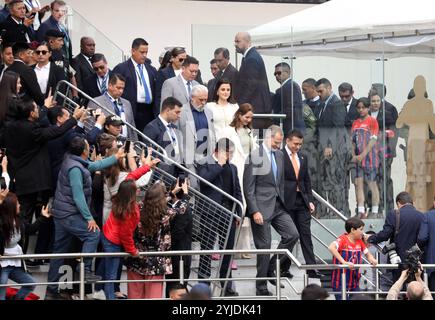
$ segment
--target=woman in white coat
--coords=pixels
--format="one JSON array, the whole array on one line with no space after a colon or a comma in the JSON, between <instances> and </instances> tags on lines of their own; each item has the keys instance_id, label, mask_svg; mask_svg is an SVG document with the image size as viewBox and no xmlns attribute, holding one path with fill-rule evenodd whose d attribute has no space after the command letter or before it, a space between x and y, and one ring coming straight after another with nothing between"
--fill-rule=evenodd
<instances>
[{"instance_id":1,"label":"woman in white coat","mask_svg":"<svg viewBox=\"0 0 435 320\"><path fill-rule=\"evenodd\" d=\"M243 186L242 182L243 180L244 166L247 158L251 151L258 147L256 137L254 137L252 127L253 109L249 102L241 105L235 113L232 121L228 127L224 128L221 132L221 138L228 138L235 144L235 150L231 162L237 167L239 180L241 184L241 190L243 190ZM239 249L251 249L251 243L252 235L250 227L250 222L248 218L245 218L243 223L241 233L236 248ZM246 254L242 254L242 258L249 259L250 255ZM246 210L246 204L242 191L244 210Z\"/></svg>"}]
</instances>

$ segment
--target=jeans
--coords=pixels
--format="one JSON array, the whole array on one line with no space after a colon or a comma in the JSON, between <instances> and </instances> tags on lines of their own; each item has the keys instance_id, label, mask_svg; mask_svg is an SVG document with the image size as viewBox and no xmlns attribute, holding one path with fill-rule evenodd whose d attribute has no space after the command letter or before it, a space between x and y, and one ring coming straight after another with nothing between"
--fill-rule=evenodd
<instances>
[{"instance_id":1,"label":"jeans","mask_svg":"<svg viewBox=\"0 0 435 320\"><path fill-rule=\"evenodd\" d=\"M8 266L1 269L0 284L7 284L9 279L10 279L17 283L35 283L35 280L27 273L20 267ZM15 299L24 300L27 296L27 295L35 289L35 286L23 286L17 293ZM0 300L6 300L6 287L0 287Z\"/></svg>"},{"instance_id":2,"label":"jeans","mask_svg":"<svg viewBox=\"0 0 435 320\"><path fill-rule=\"evenodd\" d=\"M357 292L361 291L359 287L356 287L356 288L348 290L348 291L353 292ZM342 300L342 295L341 293L339 294L335 294L336 300ZM350 300L351 299L353 295L348 293L347 296L347 300ZM338 290L342 290L340 289L342 288L338 289ZM335 288L334 291L336 290Z\"/></svg>"},{"instance_id":3,"label":"jeans","mask_svg":"<svg viewBox=\"0 0 435 320\"><path fill-rule=\"evenodd\" d=\"M105 268L104 275L104 280L117 280L118 269L121 262L121 257L106 257L104 264ZM113 243L109 240L102 234L102 240L103 248L104 252L123 252L122 247ZM114 282L104 283L104 289L105 295L107 300L115 300L114 287Z\"/></svg>"},{"instance_id":4,"label":"jeans","mask_svg":"<svg viewBox=\"0 0 435 320\"><path fill-rule=\"evenodd\" d=\"M54 218L55 228L55 239L53 249L53 254L60 253L67 253L73 237L76 237L83 243L82 248L82 253L96 253L100 235L100 231L88 231L88 222L79 214L75 214L62 219ZM63 263L63 259L51 259L48 275L48 282L58 282L60 277L59 269ZM84 259L85 267L85 272L91 272L92 266L92 258ZM47 290L52 293L57 293L58 284L48 285Z\"/></svg>"}]
</instances>

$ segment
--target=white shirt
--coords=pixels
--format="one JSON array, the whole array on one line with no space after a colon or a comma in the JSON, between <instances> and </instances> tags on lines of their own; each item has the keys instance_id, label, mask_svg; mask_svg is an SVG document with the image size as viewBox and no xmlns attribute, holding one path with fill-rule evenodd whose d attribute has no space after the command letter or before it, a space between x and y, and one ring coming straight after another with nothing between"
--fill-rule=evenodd
<instances>
[{"instance_id":1,"label":"white shirt","mask_svg":"<svg viewBox=\"0 0 435 320\"><path fill-rule=\"evenodd\" d=\"M163 124L164 125L167 132L169 138L174 149L176 155L179 154L179 148L178 139L175 130L172 128L168 127L169 123L160 115L158 115L158 116L160 120ZM172 137L176 138L175 139L175 141L172 140Z\"/></svg>"},{"instance_id":2,"label":"white shirt","mask_svg":"<svg viewBox=\"0 0 435 320\"><path fill-rule=\"evenodd\" d=\"M188 80L185 80L183 76L181 76L181 78L183 81L186 91L186 92L189 97L190 100L190 96L188 86L187 84ZM190 81L190 90L192 90L193 86L192 81Z\"/></svg>"},{"instance_id":3,"label":"white shirt","mask_svg":"<svg viewBox=\"0 0 435 320\"><path fill-rule=\"evenodd\" d=\"M174 68L174 72L176 77L181 74L182 70L183 69L175 70Z\"/></svg>"},{"instance_id":4,"label":"white shirt","mask_svg":"<svg viewBox=\"0 0 435 320\"><path fill-rule=\"evenodd\" d=\"M123 106L121 106L122 108L120 113L120 117L125 124L126 122L126 116L124 111ZM128 135L127 126L125 125L123 125L121 134L122 136L127 137ZM115 104L115 99L107 92L108 97L109 97L112 102L112 104ZM118 107L120 107L119 105Z\"/></svg>"},{"instance_id":5,"label":"white shirt","mask_svg":"<svg viewBox=\"0 0 435 320\"><path fill-rule=\"evenodd\" d=\"M40 87L42 93L45 94L47 90L47 86L49 78L50 68L50 62L45 65L46 66L40 67L37 64L34 68L38 83Z\"/></svg>"},{"instance_id":6,"label":"white shirt","mask_svg":"<svg viewBox=\"0 0 435 320\"><path fill-rule=\"evenodd\" d=\"M379 111L380 110L376 111L371 111L371 117L375 118L376 120L379 112Z\"/></svg>"},{"instance_id":7,"label":"white shirt","mask_svg":"<svg viewBox=\"0 0 435 320\"><path fill-rule=\"evenodd\" d=\"M252 46L247 49L246 50L243 55L244 59L246 57L248 53L253 47Z\"/></svg>"},{"instance_id":8,"label":"white shirt","mask_svg":"<svg viewBox=\"0 0 435 320\"><path fill-rule=\"evenodd\" d=\"M292 154L293 154L291 150L289 149L287 145L286 144L285 149L290 159L292 159ZM298 166L299 170L300 168L300 160L298 155L296 153L296 159Z\"/></svg>"},{"instance_id":9,"label":"white shirt","mask_svg":"<svg viewBox=\"0 0 435 320\"><path fill-rule=\"evenodd\" d=\"M136 74L137 80L137 102L140 103L145 103L145 90L143 85L142 84L142 80L141 75L139 71L138 65L131 57L131 60L134 66ZM142 69L146 84L147 85L151 100L152 102L152 94L150 85L149 80L149 76L146 67L142 64Z\"/></svg>"},{"instance_id":10,"label":"white shirt","mask_svg":"<svg viewBox=\"0 0 435 320\"><path fill-rule=\"evenodd\" d=\"M87 62L91 67L92 68L93 68L92 64L90 60L92 58L88 57L82 53L81 54Z\"/></svg>"},{"instance_id":11,"label":"white shirt","mask_svg":"<svg viewBox=\"0 0 435 320\"><path fill-rule=\"evenodd\" d=\"M104 92L102 90L102 85L104 80L105 80L106 92L108 88L109 78L109 69L104 77L103 75L102 79L101 77L97 76L97 85L101 93L104 94Z\"/></svg>"},{"instance_id":12,"label":"white shirt","mask_svg":"<svg viewBox=\"0 0 435 320\"><path fill-rule=\"evenodd\" d=\"M352 99L351 99L346 107L347 111L348 114L349 112L349 110L354 98L352 96Z\"/></svg>"}]
</instances>

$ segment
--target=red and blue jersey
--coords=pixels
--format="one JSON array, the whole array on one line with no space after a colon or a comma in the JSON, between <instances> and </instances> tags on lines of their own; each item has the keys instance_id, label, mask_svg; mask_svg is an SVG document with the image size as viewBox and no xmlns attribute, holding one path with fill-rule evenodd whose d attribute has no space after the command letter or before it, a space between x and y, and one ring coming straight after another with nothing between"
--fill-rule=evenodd
<instances>
[{"instance_id":1,"label":"red and blue jersey","mask_svg":"<svg viewBox=\"0 0 435 320\"><path fill-rule=\"evenodd\" d=\"M354 244L350 241L346 233L342 235L334 242L339 253L344 260L356 264L361 264L362 260L362 255L367 253L368 249L362 240L357 240ZM331 285L334 290L341 290L342 272L345 271L346 273L346 284L347 290L351 290L359 287L359 281L360 277L359 268L353 269L337 269L333 270L332 275L332 285ZM340 264L340 261L334 257L333 260L333 264Z\"/></svg>"},{"instance_id":2,"label":"red and blue jersey","mask_svg":"<svg viewBox=\"0 0 435 320\"><path fill-rule=\"evenodd\" d=\"M368 145L370 141L373 137L377 137L379 133L379 128L378 123L376 119L370 116L365 119L357 119L353 122L351 130L352 136L352 141L355 146L355 154L357 155L361 154ZM380 162L377 153L378 149L376 144L366 156L363 160L361 166L369 168L375 168L379 167Z\"/></svg>"}]
</instances>

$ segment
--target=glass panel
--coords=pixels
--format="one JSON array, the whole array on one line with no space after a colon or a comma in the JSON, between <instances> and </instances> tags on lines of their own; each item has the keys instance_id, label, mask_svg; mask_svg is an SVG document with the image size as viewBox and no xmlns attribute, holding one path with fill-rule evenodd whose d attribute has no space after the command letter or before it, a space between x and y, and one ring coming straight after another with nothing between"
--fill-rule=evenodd
<instances>
[{"instance_id":1,"label":"glass panel","mask_svg":"<svg viewBox=\"0 0 435 320\"><path fill-rule=\"evenodd\" d=\"M120 62L124 61L125 57L124 51L109 39L104 33L99 30L81 15L71 7L67 6L66 24L73 43L73 54L74 56L80 53L80 38L85 35L91 37L95 40L97 53L104 53L110 68L112 69Z\"/></svg>"}]
</instances>

